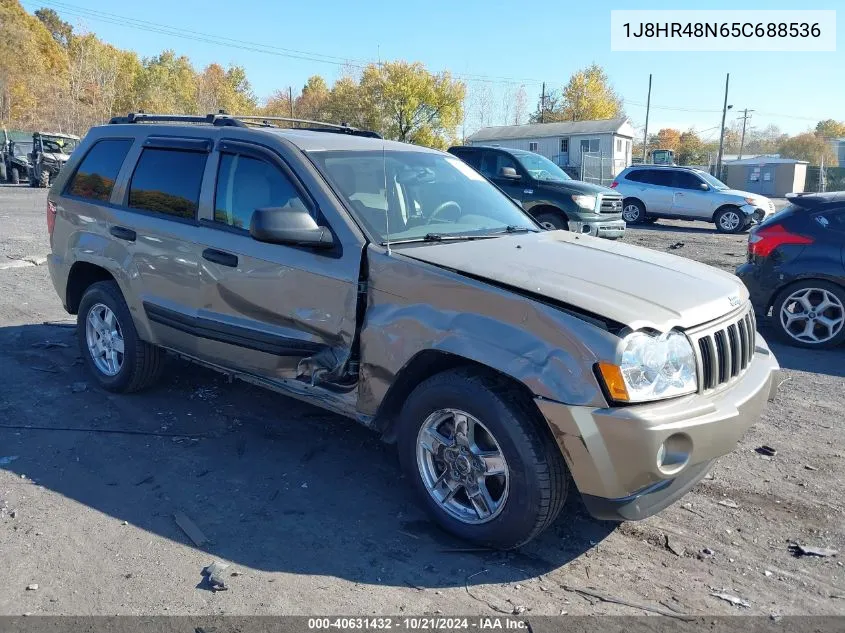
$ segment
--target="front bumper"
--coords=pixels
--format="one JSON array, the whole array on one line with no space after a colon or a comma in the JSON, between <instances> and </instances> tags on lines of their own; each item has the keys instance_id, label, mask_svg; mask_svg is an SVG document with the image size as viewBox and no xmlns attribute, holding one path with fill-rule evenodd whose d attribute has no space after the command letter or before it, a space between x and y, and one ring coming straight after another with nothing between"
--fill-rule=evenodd
<instances>
[{"instance_id":1,"label":"front bumper","mask_svg":"<svg viewBox=\"0 0 845 633\"><path fill-rule=\"evenodd\" d=\"M621 238L625 235L626 224L624 220L587 220L583 221L577 220L569 220L569 231L600 237L609 238Z\"/></svg>"},{"instance_id":2,"label":"front bumper","mask_svg":"<svg viewBox=\"0 0 845 633\"><path fill-rule=\"evenodd\" d=\"M755 356L742 377L722 388L706 394L696 394L660 402L610 408L571 406L539 398L536 402L547 421L589 511L597 518L615 520L638 520L658 512L682 496L704 476L715 459L732 451L745 432L759 417L767 401L774 398L779 366L763 339L758 335ZM663 446L668 452L679 451L684 458L660 464L658 454Z\"/></svg>"},{"instance_id":3,"label":"front bumper","mask_svg":"<svg viewBox=\"0 0 845 633\"><path fill-rule=\"evenodd\" d=\"M774 212L774 205L769 208L765 208L749 204L747 204L740 207L740 209L747 217L751 224L759 224L768 216L772 215Z\"/></svg>"}]
</instances>

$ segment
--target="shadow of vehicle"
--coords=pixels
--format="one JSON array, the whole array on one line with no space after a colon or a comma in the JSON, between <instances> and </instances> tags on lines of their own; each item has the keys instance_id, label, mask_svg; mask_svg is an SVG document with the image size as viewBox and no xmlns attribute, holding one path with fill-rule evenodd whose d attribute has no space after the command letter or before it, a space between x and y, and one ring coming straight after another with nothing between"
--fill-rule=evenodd
<instances>
[{"instance_id":1,"label":"shadow of vehicle","mask_svg":"<svg viewBox=\"0 0 845 633\"><path fill-rule=\"evenodd\" d=\"M74 327L42 324L0 328L0 442L4 454L19 457L2 468L28 478L63 497L167 539L191 544L173 519L181 511L196 524L210 541L199 548L210 554L255 569L307 575L330 575L361 583L419 587L440 587L507 582L542 574L572 561L608 536L617 524L596 521L586 515L574 486L561 518L546 533L520 550L508 553L477 549L435 528L412 498L399 469L394 447L383 444L376 435L353 422L316 408L236 381L230 384L220 375L173 358L159 387L143 394L119 396L98 390L89 383L78 356Z\"/></svg>"},{"instance_id":2,"label":"shadow of vehicle","mask_svg":"<svg viewBox=\"0 0 845 633\"><path fill-rule=\"evenodd\" d=\"M791 346L778 340L770 326L763 324L759 328L776 357L782 368L812 373L825 374L835 377L845 377L845 347L827 350L812 350Z\"/></svg>"},{"instance_id":3,"label":"shadow of vehicle","mask_svg":"<svg viewBox=\"0 0 845 633\"><path fill-rule=\"evenodd\" d=\"M690 222L683 225L675 224L670 224L668 220L659 220L653 224L635 224L627 226L627 230L635 231L639 230L648 231L655 231L672 233L705 234L718 233L715 226L709 223L697 222Z\"/></svg>"}]
</instances>

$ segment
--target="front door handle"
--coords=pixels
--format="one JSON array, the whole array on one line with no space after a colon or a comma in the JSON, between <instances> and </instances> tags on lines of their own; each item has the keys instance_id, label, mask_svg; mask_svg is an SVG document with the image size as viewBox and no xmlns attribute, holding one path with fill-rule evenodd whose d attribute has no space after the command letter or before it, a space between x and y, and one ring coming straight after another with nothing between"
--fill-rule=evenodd
<instances>
[{"instance_id":1,"label":"front door handle","mask_svg":"<svg viewBox=\"0 0 845 633\"><path fill-rule=\"evenodd\" d=\"M225 266L235 268L238 266L238 257L230 253L214 249L208 248L203 251L202 255L204 259Z\"/></svg>"},{"instance_id":2,"label":"front door handle","mask_svg":"<svg viewBox=\"0 0 845 633\"><path fill-rule=\"evenodd\" d=\"M110 229L110 233L115 237L119 239L132 242L136 241L136 231L124 227L118 226L112 226Z\"/></svg>"}]
</instances>

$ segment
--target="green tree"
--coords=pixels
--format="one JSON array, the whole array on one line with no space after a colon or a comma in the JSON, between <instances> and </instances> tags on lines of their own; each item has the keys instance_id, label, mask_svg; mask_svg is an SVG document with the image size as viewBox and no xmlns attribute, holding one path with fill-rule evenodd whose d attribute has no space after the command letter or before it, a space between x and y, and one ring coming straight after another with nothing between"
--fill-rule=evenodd
<instances>
[{"instance_id":1,"label":"green tree","mask_svg":"<svg viewBox=\"0 0 845 633\"><path fill-rule=\"evenodd\" d=\"M815 135L821 137L833 139L845 138L845 121L837 121L833 119L828 119L819 122L815 128Z\"/></svg>"},{"instance_id":2,"label":"green tree","mask_svg":"<svg viewBox=\"0 0 845 633\"><path fill-rule=\"evenodd\" d=\"M326 107L329 96L329 89L324 79L320 75L316 75L309 78L303 88L299 96L295 98L294 108L295 112L295 118L311 120L324 120L326 117Z\"/></svg>"},{"instance_id":3,"label":"green tree","mask_svg":"<svg viewBox=\"0 0 845 633\"><path fill-rule=\"evenodd\" d=\"M148 112L167 113L197 113L197 75L186 56L177 57L173 50L166 50L159 55L144 60L142 64L143 68L136 81L138 107Z\"/></svg>"},{"instance_id":4,"label":"green tree","mask_svg":"<svg viewBox=\"0 0 845 633\"><path fill-rule=\"evenodd\" d=\"M256 107L256 100L243 68L238 66L232 66L225 70L218 64L214 63L207 66L197 78L197 106L200 113L210 113L217 112L222 109L231 114L252 114Z\"/></svg>"},{"instance_id":5,"label":"green tree","mask_svg":"<svg viewBox=\"0 0 845 633\"><path fill-rule=\"evenodd\" d=\"M73 28L71 24L62 20L55 10L48 8L42 8L35 11L34 14L45 26L55 41L64 48L68 47L73 35Z\"/></svg>"},{"instance_id":6,"label":"green tree","mask_svg":"<svg viewBox=\"0 0 845 633\"><path fill-rule=\"evenodd\" d=\"M699 165L708 163L708 153L705 145L695 131L691 129L679 135L678 146L676 153L676 163L684 165Z\"/></svg>"},{"instance_id":7,"label":"green tree","mask_svg":"<svg viewBox=\"0 0 845 633\"><path fill-rule=\"evenodd\" d=\"M553 90L547 95L543 117L544 122L561 121L575 121L609 119L624 116L622 100L610 84L608 76L601 66L595 63L572 74L570 78L559 94ZM539 122L539 107L538 112L531 116L533 122Z\"/></svg>"},{"instance_id":8,"label":"green tree","mask_svg":"<svg viewBox=\"0 0 845 633\"><path fill-rule=\"evenodd\" d=\"M360 83L361 92L377 111L382 124L381 130L386 137L402 141L422 143L444 148L455 137L457 126L461 122L466 85L453 79L449 73L432 74L420 63L410 63L402 61L379 64L370 64L363 71Z\"/></svg>"},{"instance_id":9,"label":"green tree","mask_svg":"<svg viewBox=\"0 0 845 633\"><path fill-rule=\"evenodd\" d=\"M830 142L811 133L807 132L787 139L781 142L779 152L782 157L807 161L812 165L820 165L823 159L825 166L837 166L836 155Z\"/></svg>"},{"instance_id":10,"label":"green tree","mask_svg":"<svg viewBox=\"0 0 845 633\"><path fill-rule=\"evenodd\" d=\"M669 149L674 151L677 153L680 147L681 137L681 133L679 130L672 128L664 128L659 130L654 140L654 143L650 143L649 149Z\"/></svg>"}]
</instances>

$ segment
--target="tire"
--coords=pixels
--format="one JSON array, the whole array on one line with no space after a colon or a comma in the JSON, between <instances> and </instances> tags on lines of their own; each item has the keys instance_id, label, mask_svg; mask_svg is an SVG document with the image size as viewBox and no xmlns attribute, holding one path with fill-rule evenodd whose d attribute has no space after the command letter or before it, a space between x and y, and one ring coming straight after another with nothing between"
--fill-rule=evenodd
<instances>
[{"instance_id":1,"label":"tire","mask_svg":"<svg viewBox=\"0 0 845 633\"><path fill-rule=\"evenodd\" d=\"M714 222L718 232L730 234L735 234L743 232L747 226L745 219L742 212L738 208L730 206L731 207L724 207L717 212L714 217Z\"/></svg>"},{"instance_id":2,"label":"tire","mask_svg":"<svg viewBox=\"0 0 845 633\"><path fill-rule=\"evenodd\" d=\"M643 224L647 219L645 205L640 201L636 199L627 199L623 201L623 218L627 224Z\"/></svg>"},{"instance_id":3,"label":"tire","mask_svg":"<svg viewBox=\"0 0 845 633\"><path fill-rule=\"evenodd\" d=\"M38 182L38 186L41 188L49 188L50 184L50 173L46 170L42 170Z\"/></svg>"},{"instance_id":4,"label":"tire","mask_svg":"<svg viewBox=\"0 0 845 633\"><path fill-rule=\"evenodd\" d=\"M836 347L845 343L845 288L823 280L806 280L786 287L777 296L774 302L771 322L774 332L780 340L793 346L811 349L827 349ZM816 310L825 299L829 305L821 313ZM819 321L819 317L826 318L827 322ZM813 322L812 327L807 322Z\"/></svg>"},{"instance_id":5,"label":"tire","mask_svg":"<svg viewBox=\"0 0 845 633\"><path fill-rule=\"evenodd\" d=\"M20 175L19 171L17 167L12 167L10 171L10 176L9 181L14 185L20 184Z\"/></svg>"},{"instance_id":6,"label":"tire","mask_svg":"<svg viewBox=\"0 0 845 633\"><path fill-rule=\"evenodd\" d=\"M103 281L91 285L84 294L80 303L77 319L77 334L80 350L85 364L92 376L101 387L109 391L120 393L128 393L138 391L150 386L159 378L163 365L164 354L163 350L140 339L138 335L128 307L118 286L115 281ZM96 312L103 315L103 307L112 313L116 326L111 328L122 336L123 354L118 354L119 366L114 374L102 370L89 347L89 335L95 340L99 337L94 331L94 325L89 323L89 313Z\"/></svg>"},{"instance_id":7,"label":"tire","mask_svg":"<svg viewBox=\"0 0 845 633\"><path fill-rule=\"evenodd\" d=\"M400 415L397 439L400 461L404 471L428 511L440 526L459 537L478 544L499 549L511 549L526 543L547 528L557 517L567 496L568 478L563 457L529 400L504 379L470 368L460 368L435 375L418 386L406 401ZM498 508L485 518L475 504L471 503L466 487L459 484L453 498L444 505L436 501L426 482L432 483L438 471L425 466L437 462L420 443L420 437L429 437L421 432L445 414L446 420L439 429L444 438L454 441L455 420L463 414L475 422L475 445L491 452L497 450L503 459L505 475L489 475L484 477L489 509ZM452 461L452 473L461 473L460 456ZM443 483L434 485L435 489L454 485L454 480L448 475ZM474 471L466 472L466 461L462 472L472 480L478 474ZM465 509L464 520L455 515L457 506ZM436 450L442 457L449 448L439 444ZM445 461L439 461L441 476L446 470ZM452 437L444 436L451 423ZM477 458L464 452L477 465ZM449 450L456 451L461 447L452 445Z\"/></svg>"},{"instance_id":8,"label":"tire","mask_svg":"<svg viewBox=\"0 0 845 633\"><path fill-rule=\"evenodd\" d=\"M569 226L567 218L561 213L555 213L548 212L539 214L533 219L547 230L569 230Z\"/></svg>"}]
</instances>

